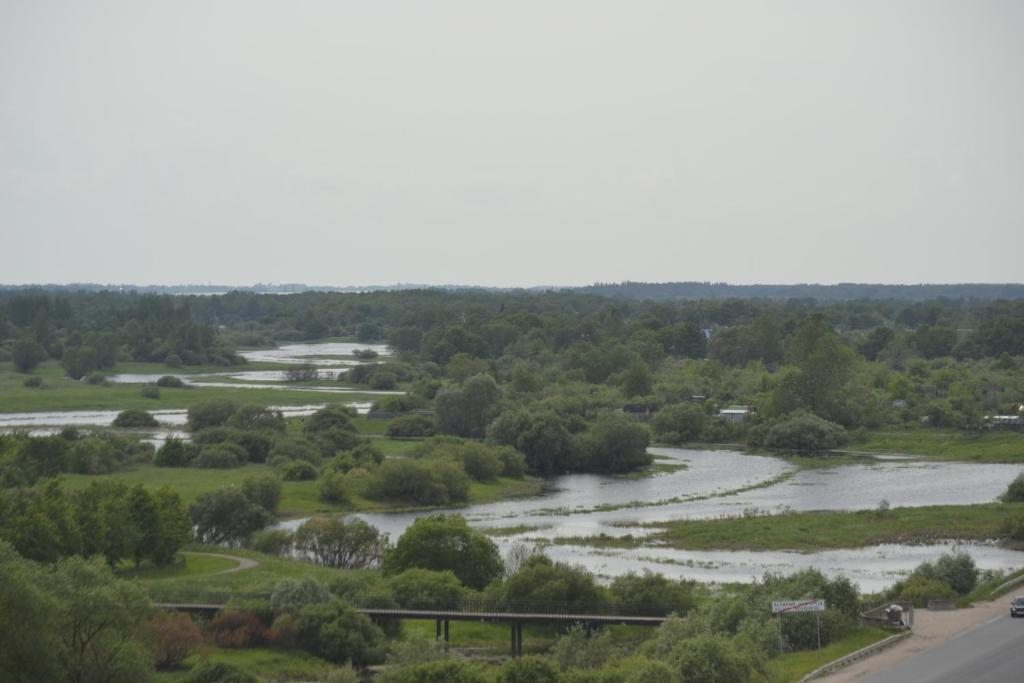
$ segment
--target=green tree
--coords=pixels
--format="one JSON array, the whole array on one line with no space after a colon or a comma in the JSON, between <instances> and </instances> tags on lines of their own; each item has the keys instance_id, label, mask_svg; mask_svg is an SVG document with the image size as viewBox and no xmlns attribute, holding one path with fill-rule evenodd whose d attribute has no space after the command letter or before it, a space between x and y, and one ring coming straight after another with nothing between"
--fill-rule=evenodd
<instances>
[{"instance_id":1,"label":"green tree","mask_svg":"<svg viewBox=\"0 0 1024 683\"><path fill-rule=\"evenodd\" d=\"M266 526L272 519L270 513L260 506L251 502L239 487L228 486L202 494L191 504L190 513L195 529L195 537L200 543L213 544L239 545L252 534Z\"/></svg>"},{"instance_id":2,"label":"green tree","mask_svg":"<svg viewBox=\"0 0 1024 683\"><path fill-rule=\"evenodd\" d=\"M632 471L648 465L652 462L652 456L646 452L651 438L647 428L623 416L615 415L605 415L598 419L588 430L581 442L581 458L587 470L606 473L622 473Z\"/></svg>"},{"instance_id":3,"label":"green tree","mask_svg":"<svg viewBox=\"0 0 1024 683\"><path fill-rule=\"evenodd\" d=\"M750 657L738 648L732 639L721 636L703 634L682 641L673 649L669 660L676 672L686 681L705 683L744 683L751 680L754 671Z\"/></svg>"},{"instance_id":4,"label":"green tree","mask_svg":"<svg viewBox=\"0 0 1024 683\"><path fill-rule=\"evenodd\" d=\"M57 648L56 629L58 604L39 579L43 569L20 557L10 544L0 540L0 612L3 616L0 620L0 680L16 683L32 683L59 679L59 672L56 659L53 655Z\"/></svg>"},{"instance_id":5,"label":"green tree","mask_svg":"<svg viewBox=\"0 0 1024 683\"><path fill-rule=\"evenodd\" d=\"M59 606L54 632L58 642L53 654L64 672L64 680L82 683L89 681L102 681L132 683L149 678L152 669L152 656L146 647L144 626L151 613L152 607L142 588L134 583L115 579L109 567L97 560L86 561L79 557L71 557L59 562L48 579L48 588Z\"/></svg>"},{"instance_id":6,"label":"green tree","mask_svg":"<svg viewBox=\"0 0 1024 683\"><path fill-rule=\"evenodd\" d=\"M16 341L11 349L11 358L17 371L23 373L31 372L38 364L47 358L46 350L32 337L22 337Z\"/></svg>"},{"instance_id":7,"label":"green tree","mask_svg":"<svg viewBox=\"0 0 1024 683\"><path fill-rule=\"evenodd\" d=\"M392 550L385 555L384 568L386 574L394 575L415 567L439 571L451 570L464 585L480 590L502 574L502 561L496 545L485 535L470 528L460 515L446 515L440 514L420 518L407 528Z\"/></svg>"},{"instance_id":8,"label":"green tree","mask_svg":"<svg viewBox=\"0 0 1024 683\"><path fill-rule=\"evenodd\" d=\"M188 423L190 430L196 432L211 427L217 427L225 425L239 407L237 403L224 399L214 399L191 406L188 410Z\"/></svg>"},{"instance_id":9,"label":"green tree","mask_svg":"<svg viewBox=\"0 0 1024 683\"><path fill-rule=\"evenodd\" d=\"M346 569L352 569L372 567L379 564L387 548L387 536L380 534L376 528L357 517L346 518L333 517L314 517L304 523L296 530L294 538L295 547L301 552L305 553L314 561L325 566Z\"/></svg>"},{"instance_id":10,"label":"green tree","mask_svg":"<svg viewBox=\"0 0 1024 683\"><path fill-rule=\"evenodd\" d=\"M651 425L657 438L664 443L677 444L698 440L705 425L706 415L701 407L692 403L685 403L667 406L658 411L652 420Z\"/></svg>"},{"instance_id":11,"label":"green tree","mask_svg":"<svg viewBox=\"0 0 1024 683\"><path fill-rule=\"evenodd\" d=\"M488 589L489 596L501 605L513 610L542 610L546 608L572 610L592 610L608 603L607 595L596 583L592 574L581 567L555 562L543 555L535 555L528 558L517 572L500 584L495 584Z\"/></svg>"}]
</instances>

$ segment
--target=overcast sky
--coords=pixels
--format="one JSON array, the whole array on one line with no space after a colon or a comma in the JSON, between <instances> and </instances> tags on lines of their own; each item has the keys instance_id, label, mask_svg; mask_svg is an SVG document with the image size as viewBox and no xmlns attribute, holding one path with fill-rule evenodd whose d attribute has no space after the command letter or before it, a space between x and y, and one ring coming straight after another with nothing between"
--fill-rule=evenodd
<instances>
[{"instance_id":1,"label":"overcast sky","mask_svg":"<svg viewBox=\"0 0 1024 683\"><path fill-rule=\"evenodd\" d=\"M0 0L0 282L254 283L269 282L351 285L404 282L497 285L584 284L596 281L861 282L1024 282L1024 4L1018 0L786 2L580 1L182 1Z\"/></svg>"}]
</instances>

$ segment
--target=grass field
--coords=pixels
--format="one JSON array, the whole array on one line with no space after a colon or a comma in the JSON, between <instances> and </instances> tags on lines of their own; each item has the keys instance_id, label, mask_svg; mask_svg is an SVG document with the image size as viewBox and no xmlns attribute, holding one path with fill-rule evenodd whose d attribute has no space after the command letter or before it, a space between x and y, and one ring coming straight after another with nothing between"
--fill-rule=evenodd
<instances>
[{"instance_id":1,"label":"grass field","mask_svg":"<svg viewBox=\"0 0 1024 683\"><path fill-rule=\"evenodd\" d=\"M43 378L43 388L30 388L23 386L24 379L31 376L15 372L11 363L0 364L0 413L81 410L120 410L135 408L152 410L185 408L212 399L227 399L242 403L254 403L264 405L296 405L357 402L372 402L380 396L370 393L335 394L284 389L229 387L160 388L159 398L154 399L142 397L140 385L122 384L95 385L66 378L59 364L52 360L39 366L33 375ZM118 365L107 373L153 374L155 378L173 372L184 374L159 364L126 363ZM225 368L190 368L183 369L189 373L210 370L224 372ZM254 369L247 365L237 369Z\"/></svg>"},{"instance_id":2,"label":"grass field","mask_svg":"<svg viewBox=\"0 0 1024 683\"><path fill-rule=\"evenodd\" d=\"M845 450L913 454L949 460L1016 463L1024 462L1024 433L1007 431L987 431L973 432L943 429L913 428L912 429L871 432L867 439L848 445Z\"/></svg>"},{"instance_id":3,"label":"grass field","mask_svg":"<svg viewBox=\"0 0 1024 683\"><path fill-rule=\"evenodd\" d=\"M239 468L227 469L171 468L142 465L105 475L64 474L61 478L70 489L85 488L90 482L108 479L121 479L133 484L141 483L148 488L170 487L179 493L185 503L189 504L203 493L231 484L240 484L246 477L275 472L268 464L248 464ZM370 511L408 509L407 505L396 505L367 499L357 494L353 495L350 505L340 506L319 501L316 481L285 481L283 485L281 501L278 510L279 516L286 519L323 513L347 511ZM504 478L492 483L471 482L470 492L470 504L534 495L542 491L543 481L532 477L520 480ZM411 442L401 441L398 450L407 449ZM377 444L382 445L386 441L380 440Z\"/></svg>"},{"instance_id":4,"label":"grass field","mask_svg":"<svg viewBox=\"0 0 1024 683\"><path fill-rule=\"evenodd\" d=\"M880 629L874 628L859 628L850 635L821 649L786 654L770 660L767 665L767 680L771 683L794 683L810 672L834 660L868 646L893 634Z\"/></svg>"},{"instance_id":5,"label":"grass field","mask_svg":"<svg viewBox=\"0 0 1024 683\"><path fill-rule=\"evenodd\" d=\"M656 544L678 549L697 550L786 550L809 551L840 548L854 548L887 543L919 543L949 539L984 540L998 537L1004 520L1024 513L1024 504L992 504L967 506L939 506L892 509L885 511L831 512L810 512L651 524L656 531L644 540L631 537L614 538L605 536L557 539L556 543L611 547L638 547L643 544Z\"/></svg>"},{"instance_id":6,"label":"grass field","mask_svg":"<svg viewBox=\"0 0 1024 683\"><path fill-rule=\"evenodd\" d=\"M190 669L205 660L215 663L225 663L233 665L257 677L262 681L314 681L323 680L335 667L329 662L299 650L289 650L270 648L225 649L207 646L185 660L186 669L170 672L158 672L154 679L159 682L189 681L191 674Z\"/></svg>"}]
</instances>

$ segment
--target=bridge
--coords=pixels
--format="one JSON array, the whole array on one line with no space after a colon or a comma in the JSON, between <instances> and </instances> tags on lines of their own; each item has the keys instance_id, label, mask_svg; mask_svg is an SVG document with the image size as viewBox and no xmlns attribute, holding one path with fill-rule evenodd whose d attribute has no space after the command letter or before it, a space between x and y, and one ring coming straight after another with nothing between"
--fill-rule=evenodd
<instances>
[{"instance_id":1,"label":"bridge","mask_svg":"<svg viewBox=\"0 0 1024 683\"><path fill-rule=\"evenodd\" d=\"M450 638L450 621L468 621L506 623L510 626L510 643L512 656L521 656L523 641L522 628L524 623L551 624L582 624L589 628L602 625L660 626L667 617L638 614L614 614L601 609L574 610L565 605L550 603L535 603L512 606L507 610L474 608L470 606L459 608L423 609L368 607L353 607L356 611L378 621L389 619L403 619L434 620L436 625L436 638L439 642L443 638L446 648ZM154 604L160 609L209 615L213 615L225 608L225 604L178 602ZM629 611L652 611L648 605L643 609L634 609Z\"/></svg>"}]
</instances>

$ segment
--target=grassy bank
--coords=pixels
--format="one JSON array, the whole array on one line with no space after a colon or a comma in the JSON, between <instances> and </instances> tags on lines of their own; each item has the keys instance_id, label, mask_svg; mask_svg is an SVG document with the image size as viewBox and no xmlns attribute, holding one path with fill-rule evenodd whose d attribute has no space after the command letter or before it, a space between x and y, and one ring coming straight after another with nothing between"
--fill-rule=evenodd
<instances>
[{"instance_id":1,"label":"grassy bank","mask_svg":"<svg viewBox=\"0 0 1024 683\"><path fill-rule=\"evenodd\" d=\"M794 683L810 672L830 662L884 639L892 634L881 629L873 628L858 628L848 636L821 649L786 654L770 660L767 665L767 680L771 683Z\"/></svg>"},{"instance_id":2,"label":"grassy bank","mask_svg":"<svg viewBox=\"0 0 1024 683\"><path fill-rule=\"evenodd\" d=\"M274 472L270 466L262 464L249 464L242 467L229 469L169 468L144 465L106 475L90 475L66 474L61 476L68 487L74 489L87 487L90 482L108 479L121 479L133 483L141 483L148 488L172 487L188 505L201 494L226 485L239 484L248 476ZM347 511L377 511L402 509L408 506L369 500L357 494L353 495L350 504L343 506L326 503L318 500L317 481L289 481L283 483L279 514L283 518L296 518L321 513ZM531 477L522 480L503 478L491 483L472 482L469 494L471 504L535 495L541 492L544 481ZM412 442L397 442L404 445Z\"/></svg>"},{"instance_id":3,"label":"grassy bank","mask_svg":"<svg viewBox=\"0 0 1024 683\"><path fill-rule=\"evenodd\" d=\"M848 445L845 450L881 453L901 453L926 456L939 459L987 462L1024 463L1024 433L1008 431L985 431L973 432L943 429L912 428L901 430L884 430L871 432L866 439Z\"/></svg>"},{"instance_id":4,"label":"grassy bank","mask_svg":"<svg viewBox=\"0 0 1024 683\"><path fill-rule=\"evenodd\" d=\"M151 410L188 408L196 404L213 399L227 399L242 403L255 403L265 405L296 405L357 402L372 402L380 397L371 393L355 393L337 394L286 389L229 387L160 388L158 399L142 397L141 385L125 384L94 385L65 377L58 363L51 361L40 366L33 375L43 378L43 388L30 388L23 385L25 379L31 375L16 373L11 364L5 364L0 373L0 413L81 410L121 410L132 408ZM131 363L119 365L107 373L154 374L154 380L161 375L176 372L160 364ZM211 368L188 368L186 372L203 371ZM224 372L225 368L217 367L215 371ZM252 369L246 365L239 369Z\"/></svg>"},{"instance_id":5,"label":"grassy bank","mask_svg":"<svg viewBox=\"0 0 1024 683\"><path fill-rule=\"evenodd\" d=\"M781 550L811 551L825 549L854 548L887 543L919 543L949 539L984 540L998 537L1004 520L1024 513L1024 504L1004 504L995 503L973 506L936 506L912 508L897 508L884 511L834 512L812 512L719 519L670 522L650 525L656 531L644 540L632 537L614 538L604 536L557 539L557 543L607 547L638 547L642 545L661 545L677 549L696 550Z\"/></svg>"}]
</instances>

